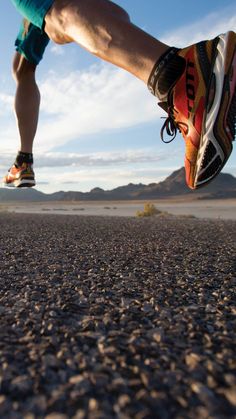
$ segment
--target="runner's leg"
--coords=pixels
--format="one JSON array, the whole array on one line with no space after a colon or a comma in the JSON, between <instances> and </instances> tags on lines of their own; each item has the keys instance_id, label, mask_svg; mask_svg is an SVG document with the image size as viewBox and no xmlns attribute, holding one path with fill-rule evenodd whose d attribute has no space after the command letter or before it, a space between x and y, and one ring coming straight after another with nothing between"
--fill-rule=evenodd
<instances>
[{"instance_id":1,"label":"runner's leg","mask_svg":"<svg viewBox=\"0 0 236 419\"><path fill-rule=\"evenodd\" d=\"M86 49L93 54L126 70L134 75L146 83L153 67L158 58L168 49L168 46L160 42L139 28L132 24L128 15L122 8L110 1L104 0L54 0L53 4L45 17L45 30L49 37L56 42L63 43L74 41Z\"/></svg>"},{"instance_id":2,"label":"runner's leg","mask_svg":"<svg viewBox=\"0 0 236 419\"><path fill-rule=\"evenodd\" d=\"M15 110L16 119L20 137L20 151L26 153L32 153L33 141L36 133L38 121L40 101L40 93L35 80L35 74L36 66L25 59L20 53L16 52L13 61L13 75L16 82L16 89L14 106Z\"/></svg>"}]
</instances>

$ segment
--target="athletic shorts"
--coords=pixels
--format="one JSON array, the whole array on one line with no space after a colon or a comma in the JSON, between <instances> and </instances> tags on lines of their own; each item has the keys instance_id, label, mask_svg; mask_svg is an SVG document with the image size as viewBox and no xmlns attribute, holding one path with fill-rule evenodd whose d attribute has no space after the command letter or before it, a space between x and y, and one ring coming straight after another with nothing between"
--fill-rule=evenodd
<instances>
[{"instance_id":1,"label":"athletic shorts","mask_svg":"<svg viewBox=\"0 0 236 419\"><path fill-rule=\"evenodd\" d=\"M54 0L11 0L12 2L19 12L33 24L39 28L42 29L44 28L44 19L47 12L53 4Z\"/></svg>"},{"instance_id":2,"label":"athletic shorts","mask_svg":"<svg viewBox=\"0 0 236 419\"><path fill-rule=\"evenodd\" d=\"M42 58L46 47L49 42L49 38L45 32L37 27L31 23L29 25L26 29L23 21L15 43L16 50L26 58L30 62L35 65L38 65Z\"/></svg>"}]
</instances>

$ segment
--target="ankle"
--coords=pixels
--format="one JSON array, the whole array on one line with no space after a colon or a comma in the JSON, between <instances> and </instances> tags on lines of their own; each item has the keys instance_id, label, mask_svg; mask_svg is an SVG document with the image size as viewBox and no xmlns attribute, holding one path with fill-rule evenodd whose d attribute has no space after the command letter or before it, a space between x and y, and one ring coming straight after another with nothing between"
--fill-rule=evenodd
<instances>
[{"instance_id":1,"label":"ankle","mask_svg":"<svg viewBox=\"0 0 236 419\"><path fill-rule=\"evenodd\" d=\"M148 82L148 88L152 94L156 96L161 101L166 101L168 94L169 90L171 89L182 74L184 70L185 66L185 59L179 56L178 53L179 49L172 47L170 47L158 60L154 66L150 75Z\"/></svg>"},{"instance_id":2,"label":"ankle","mask_svg":"<svg viewBox=\"0 0 236 419\"><path fill-rule=\"evenodd\" d=\"M22 166L23 163L32 164L33 164L33 154L31 153L24 152L20 151L19 150L15 160L15 165L18 166Z\"/></svg>"}]
</instances>

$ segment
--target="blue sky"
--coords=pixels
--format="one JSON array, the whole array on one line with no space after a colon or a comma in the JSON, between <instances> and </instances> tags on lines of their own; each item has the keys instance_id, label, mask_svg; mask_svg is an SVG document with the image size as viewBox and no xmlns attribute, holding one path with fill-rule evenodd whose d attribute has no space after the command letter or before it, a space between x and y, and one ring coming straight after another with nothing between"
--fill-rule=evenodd
<instances>
[{"instance_id":1,"label":"blue sky","mask_svg":"<svg viewBox=\"0 0 236 419\"><path fill-rule=\"evenodd\" d=\"M34 153L37 189L48 193L59 190L75 190L86 191L98 186L107 189L130 183L145 183L158 182L183 165L184 145L181 135L177 137L173 143L166 145L161 142L159 132L163 123L162 114L156 104L156 99L150 95L144 84L124 71L101 61L74 44L60 46L50 43L44 57L37 70L37 81L41 91L41 111L38 131L35 141ZM168 0L161 2L157 0L118 0L117 3L126 9L134 23L165 43L181 47L202 39L211 38L230 29L236 30L236 2L229 0L200 0L196 2L183 0L179 2ZM13 162L19 143L13 111L13 103L15 86L11 76L11 64L14 51L14 42L21 19L9 0L0 0L1 33L0 40L0 116L1 120L0 137L0 176L2 177ZM223 170L236 176L236 150Z\"/></svg>"}]
</instances>

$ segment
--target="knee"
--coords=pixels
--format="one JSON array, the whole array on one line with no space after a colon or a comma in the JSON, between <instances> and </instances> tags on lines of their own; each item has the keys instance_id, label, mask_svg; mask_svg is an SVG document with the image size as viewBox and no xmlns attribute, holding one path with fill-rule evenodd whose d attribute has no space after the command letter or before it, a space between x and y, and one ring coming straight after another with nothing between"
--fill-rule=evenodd
<instances>
[{"instance_id":1,"label":"knee","mask_svg":"<svg viewBox=\"0 0 236 419\"><path fill-rule=\"evenodd\" d=\"M108 6L110 9L110 11L111 15L115 16L115 17L120 19L121 20L128 22L130 22L130 17L129 15L123 8L116 4L112 2L110 2L109 1Z\"/></svg>"},{"instance_id":2,"label":"knee","mask_svg":"<svg viewBox=\"0 0 236 419\"><path fill-rule=\"evenodd\" d=\"M35 77L36 65L33 64L26 60L26 58L22 55L20 53L16 52L16 53L13 60L12 69L12 75L15 81L18 83L23 79L27 77L28 79L30 78L35 79Z\"/></svg>"},{"instance_id":3,"label":"knee","mask_svg":"<svg viewBox=\"0 0 236 419\"><path fill-rule=\"evenodd\" d=\"M50 39L56 43L63 44L75 41L77 42L82 37L81 32L85 33L85 32L89 33L90 38L93 34L94 28L104 27L114 25L119 25L120 22L130 22L130 18L127 12L121 7L109 0L55 0L52 7L46 15L45 20L45 31L48 35Z\"/></svg>"}]
</instances>

